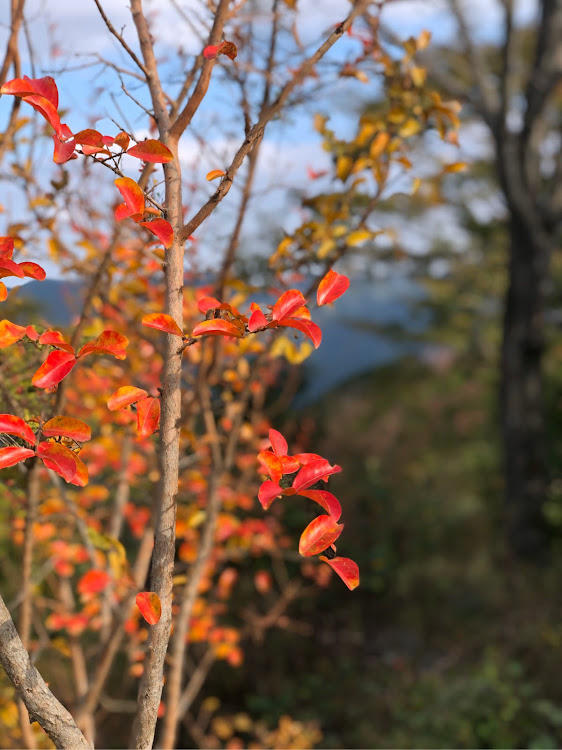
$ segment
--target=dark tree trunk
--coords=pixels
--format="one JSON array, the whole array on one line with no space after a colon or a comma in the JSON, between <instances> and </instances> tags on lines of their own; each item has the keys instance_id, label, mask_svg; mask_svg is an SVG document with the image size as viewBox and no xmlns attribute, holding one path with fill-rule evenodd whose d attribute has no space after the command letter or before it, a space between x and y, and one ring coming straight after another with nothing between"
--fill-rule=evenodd
<instances>
[{"instance_id":1,"label":"dark tree trunk","mask_svg":"<svg viewBox=\"0 0 562 750\"><path fill-rule=\"evenodd\" d=\"M512 207L510 219L509 281L504 315L501 373L501 396L506 498L510 541L515 552L527 558L540 560L547 552L548 534L542 511L547 485L547 472L545 426L543 407L543 380L542 363L544 344L544 332L545 288L548 276L548 259L544 245L540 245L527 223Z\"/></svg>"}]
</instances>

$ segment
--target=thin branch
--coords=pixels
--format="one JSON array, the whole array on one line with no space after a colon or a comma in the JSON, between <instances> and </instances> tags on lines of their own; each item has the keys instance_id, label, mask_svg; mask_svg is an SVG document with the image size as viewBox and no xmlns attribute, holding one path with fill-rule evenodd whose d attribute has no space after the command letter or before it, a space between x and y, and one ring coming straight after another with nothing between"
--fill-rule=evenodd
<instances>
[{"instance_id":1,"label":"thin branch","mask_svg":"<svg viewBox=\"0 0 562 750\"><path fill-rule=\"evenodd\" d=\"M147 70L143 64L121 35L115 28L105 13L99 0L94 0L95 3L103 20L111 34L116 38L135 63L141 70L148 79Z\"/></svg>"}]
</instances>

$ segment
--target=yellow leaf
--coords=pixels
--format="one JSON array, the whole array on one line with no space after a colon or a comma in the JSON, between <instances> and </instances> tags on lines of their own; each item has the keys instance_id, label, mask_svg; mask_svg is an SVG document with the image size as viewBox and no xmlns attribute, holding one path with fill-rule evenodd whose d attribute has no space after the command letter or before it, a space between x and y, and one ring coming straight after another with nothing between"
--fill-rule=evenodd
<instances>
[{"instance_id":1,"label":"yellow leaf","mask_svg":"<svg viewBox=\"0 0 562 750\"><path fill-rule=\"evenodd\" d=\"M348 178L351 172L353 165L352 159L348 156L339 156L337 160L336 167L336 175L343 183Z\"/></svg>"},{"instance_id":2,"label":"yellow leaf","mask_svg":"<svg viewBox=\"0 0 562 750\"><path fill-rule=\"evenodd\" d=\"M329 255L336 246L335 240L328 238L321 243L318 249L316 254L319 259L323 259Z\"/></svg>"},{"instance_id":3,"label":"yellow leaf","mask_svg":"<svg viewBox=\"0 0 562 750\"><path fill-rule=\"evenodd\" d=\"M416 43L418 51L423 50L427 48L430 42L432 36L431 32L427 30L423 30L417 38Z\"/></svg>"},{"instance_id":4,"label":"yellow leaf","mask_svg":"<svg viewBox=\"0 0 562 750\"><path fill-rule=\"evenodd\" d=\"M418 190L421 184L421 178L417 177L413 179L412 183L412 187L410 193L412 195L414 195Z\"/></svg>"},{"instance_id":5,"label":"yellow leaf","mask_svg":"<svg viewBox=\"0 0 562 750\"><path fill-rule=\"evenodd\" d=\"M399 130L399 134L402 138L406 138L410 137L419 133L422 127L421 123L417 120L413 118L408 118L405 123L401 126Z\"/></svg>"},{"instance_id":6,"label":"yellow leaf","mask_svg":"<svg viewBox=\"0 0 562 750\"><path fill-rule=\"evenodd\" d=\"M379 132L375 137L371 143L369 151L370 156L372 159L376 159L383 153L387 146L390 141L390 134L387 132Z\"/></svg>"},{"instance_id":7,"label":"yellow leaf","mask_svg":"<svg viewBox=\"0 0 562 750\"><path fill-rule=\"evenodd\" d=\"M427 70L422 67L415 66L410 69L410 74L413 81L416 87L421 88L425 83L427 76Z\"/></svg>"},{"instance_id":8,"label":"yellow leaf","mask_svg":"<svg viewBox=\"0 0 562 750\"><path fill-rule=\"evenodd\" d=\"M443 173L456 173L464 170L467 168L467 164L464 162L456 162L451 164L447 165L443 168Z\"/></svg>"},{"instance_id":9,"label":"yellow leaf","mask_svg":"<svg viewBox=\"0 0 562 750\"><path fill-rule=\"evenodd\" d=\"M347 236L346 240L346 244L351 247L357 246L361 244L367 240L372 238L372 231L365 229L359 229L352 232Z\"/></svg>"}]
</instances>

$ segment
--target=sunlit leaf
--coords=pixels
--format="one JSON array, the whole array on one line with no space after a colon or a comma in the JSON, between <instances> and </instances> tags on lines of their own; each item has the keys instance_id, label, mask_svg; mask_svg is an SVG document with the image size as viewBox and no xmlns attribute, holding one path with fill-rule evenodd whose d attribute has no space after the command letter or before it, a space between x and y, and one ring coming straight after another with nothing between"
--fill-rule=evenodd
<instances>
[{"instance_id":1,"label":"sunlit leaf","mask_svg":"<svg viewBox=\"0 0 562 750\"><path fill-rule=\"evenodd\" d=\"M12 237L6 236L8 237L0 237L0 258L4 258L11 259L13 254L14 248L14 241Z\"/></svg>"},{"instance_id":2,"label":"sunlit leaf","mask_svg":"<svg viewBox=\"0 0 562 750\"><path fill-rule=\"evenodd\" d=\"M198 302L198 308L200 312L205 313L210 309L215 309L220 308L221 304L222 303L215 298L211 297L202 297Z\"/></svg>"},{"instance_id":3,"label":"sunlit leaf","mask_svg":"<svg viewBox=\"0 0 562 750\"><path fill-rule=\"evenodd\" d=\"M0 349L9 346L18 341L25 335L26 329L25 327L19 326L5 319L0 322Z\"/></svg>"},{"instance_id":4,"label":"sunlit leaf","mask_svg":"<svg viewBox=\"0 0 562 750\"><path fill-rule=\"evenodd\" d=\"M8 447L0 449L0 469L9 467L15 465L20 462L35 455L34 451L26 448L17 446L18 447Z\"/></svg>"},{"instance_id":5,"label":"sunlit leaf","mask_svg":"<svg viewBox=\"0 0 562 750\"><path fill-rule=\"evenodd\" d=\"M344 525L336 522L332 516L326 515L321 515L316 518L306 527L301 536L299 543L299 553L306 557L318 554L323 551L332 544L339 536L343 530Z\"/></svg>"},{"instance_id":6,"label":"sunlit leaf","mask_svg":"<svg viewBox=\"0 0 562 750\"><path fill-rule=\"evenodd\" d=\"M317 304L320 306L330 303L345 293L349 286L350 282L349 278L330 269L320 283L317 292Z\"/></svg>"},{"instance_id":7,"label":"sunlit leaf","mask_svg":"<svg viewBox=\"0 0 562 750\"><path fill-rule=\"evenodd\" d=\"M153 592L141 592L136 595L136 603L142 616L149 625L155 625L160 620L161 614L161 603L157 594Z\"/></svg>"},{"instance_id":8,"label":"sunlit leaf","mask_svg":"<svg viewBox=\"0 0 562 750\"><path fill-rule=\"evenodd\" d=\"M32 384L39 388L50 388L58 384L72 369L75 365L77 360L73 353L59 350L55 350L50 353L45 361L35 373L31 379Z\"/></svg>"},{"instance_id":9,"label":"sunlit leaf","mask_svg":"<svg viewBox=\"0 0 562 750\"><path fill-rule=\"evenodd\" d=\"M12 275L20 278L24 278L24 273L19 264L9 259L5 258L0 258L0 275L3 277ZM7 273L3 273L2 270L4 268Z\"/></svg>"},{"instance_id":10,"label":"sunlit leaf","mask_svg":"<svg viewBox=\"0 0 562 750\"><path fill-rule=\"evenodd\" d=\"M81 357L93 352L111 354L118 359L126 359L126 354L125 349L129 343L127 338L116 331L108 330L103 332L93 341L89 342L82 347L77 356Z\"/></svg>"},{"instance_id":11,"label":"sunlit leaf","mask_svg":"<svg viewBox=\"0 0 562 750\"><path fill-rule=\"evenodd\" d=\"M279 482L283 473L283 465L280 459L270 451L266 450L267 451L262 451L258 454L257 458L265 473L275 482Z\"/></svg>"},{"instance_id":12,"label":"sunlit leaf","mask_svg":"<svg viewBox=\"0 0 562 750\"><path fill-rule=\"evenodd\" d=\"M88 470L86 466L83 462L78 455L74 454L74 458L76 465L76 473L72 479L69 483L81 487L85 487L88 483L89 479Z\"/></svg>"},{"instance_id":13,"label":"sunlit leaf","mask_svg":"<svg viewBox=\"0 0 562 750\"><path fill-rule=\"evenodd\" d=\"M8 293L7 289L4 283L0 281L0 301L4 301L7 299Z\"/></svg>"},{"instance_id":14,"label":"sunlit leaf","mask_svg":"<svg viewBox=\"0 0 562 750\"><path fill-rule=\"evenodd\" d=\"M34 432L32 430L22 418L8 414L0 414L0 433L13 434L18 436L32 445L35 445L36 439Z\"/></svg>"},{"instance_id":15,"label":"sunlit leaf","mask_svg":"<svg viewBox=\"0 0 562 750\"><path fill-rule=\"evenodd\" d=\"M318 558L328 564L337 574L343 581L350 590L354 589L360 584L359 569L356 563L352 559L341 557L337 557L330 559L327 557L322 555Z\"/></svg>"},{"instance_id":16,"label":"sunlit leaf","mask_svg":"<svg viewBox=\"0 0 562 750\"><path fill-rule=\"evenodd\" d=\"M155 163L166 163L173 160L173 154L167 147L158 140L149 139L139 143L127 150L127 154L145 161Z\"/></svg>"},{"instance_id":17,"label":"sunlit leaf","mask_svg":"<svg viewBox=\"0 0 562 750\"><path fill-rule=\"evenodd\" d=\"M205 335L217 335L230 336L240 338L244 335L243 331L231 322L220 319L213 319L204 321L195 326L192 332L192 336L195 337Z\"/></svg>"},{"instance_id":18,"label":"sunlit leaf","mask_svg":"<svg viewBox=\"0 0 562 750\"><path fill-rule=\"evenodd\" d=\"M91 438L91 429L88 424L78 419L72 417L56 416L45 423L42 427L41 432L44 437L65 436L79 443L88 442Z\"/></svg>"},{"instance_id":19,"label":"sunlit leaf","mask_svg":"<svg viewBox=\"0 0 562 750\"><path fill-rule=\"evenodd\" d=\"M269 325L269 322L261 310L258 309L253 311L248 323L248 331L253 332L266 327Z\"/></svg>"},{"instance_id":20,"label":"sunlit leaf","mask_svg":"<svg viewBox=\"0 0 562 750\"><path fill-rule=\"evenodd\" d=\"M135 181L126 177L122 177L115 180L114 183L124 200L129 216L135 214L143 214L145 206L145 199L143 191ZM116 217L119 221L123 216Z\"/></svg>"},{"instance_id":21,"label":"sunlit leaf","mask_svg":"<svg viewBox=\"0 0 562 750\"><path fill-rule=\"evenodd\" d=\"M219 169L215 169L207 173L206 178L207 181L211 181L219 177L221 177L225 175L227 173L223 170Z\"/></svg>"},{"instance_id":22,"label":"sunlit leaf","mask_svg":"<svg viewBox=\"0 0 562 750\"><path fill-rule=\"evenodd\" d=\"M169 315L162 313L153 313L144 316L142 319L142 324L149 327L171 334L181 337L183 337L183 333L174 319Z\"/></svg>"},{"instance_id":23,"label":"sunlit leaf","mask_svg":"<svg viewBox=\"0 0 562 750\"><path fill-rule=\"evenodd\" d=\"M107 403L108 408L113 411L126 407L148 396L148 392L143 389L128 385L120 388L110 397Z\"/></svg>"},{"instance_id":24,"label":"sunlit leaf","mask_svg":"<svg viewBox=\"0 0 562 750\"><path fill-rule=\"evenodd\" d=\"M322 339L322 333L320 328L315 322L299 318L288 318L278 322L280 326L294 328L304 333L312 342L315 348L318 348Z\"/></svg>"},{"instance_id":25,"label":"sunlit leaf","mask_svg":"<svg viewBox=\"0 0 562 750\"><path fill-rule=\"evenodd\" d=\"M144 222L140 222L140 225L143 226L154 234L162 243L167 250L173 245L173 228L169 222L161 218L157 218L150 221Z\"/></svg>"},{"instance_id":26,"label":"sunlit leaf","mask_svg":"<svg viewBox=\"0 0 562 750\"><path fill-rule=\"evenodd\" d=\"M291 316L291 314L306 304L306 300L300 291L294 289L284 292L272 308L272 319L275 321L280 321Z\"/></svg>"},{"instance_id":27,"label":"sunlit leaf","mask_svg":"<svg viewBox=\"0 0 562 750\"><path fill-rule=\"evenodd\" d=\"M233 60L237 57L237 49L234 43L228 41L224 41L218 45L210 45L204 48L203 54L206 59L215 59L219 54L223 54Z\"/></svg>"},{"instance_id":28,"label":"sunlit leaf","mask_svg":"<svg viewBox=\"0 0 562 750\"><path fill-rule=\"evenodd\" d=\"M20 268L23 272L26 277L33 278L37 280L44 280L46 276L46 271L38 264L33 262L25 261L19 264Z\"/></svg>"},{"instance_id":29,"label":"sunlit leaf","mask_svg":"<svg viewBox=\"0 0 562 750\"><path fill-rule=\"evenodd\" d=\"M26 327L26 336L31 340L35 342L39 339L39 335L34 326L30 325Z\"/></svg>"},{"instance_id":30,"label":"sunlit leaf","mask_svg":"<svg viewBox=\"0 0 562 750\"><path fill-rule=\"evenodd\" d=\"M137 436L142 438L151 436L158 428L160 417L160 399L151 397L147 397L137 402L136 406L137 410Z\"/></svg>"}]
</instances>

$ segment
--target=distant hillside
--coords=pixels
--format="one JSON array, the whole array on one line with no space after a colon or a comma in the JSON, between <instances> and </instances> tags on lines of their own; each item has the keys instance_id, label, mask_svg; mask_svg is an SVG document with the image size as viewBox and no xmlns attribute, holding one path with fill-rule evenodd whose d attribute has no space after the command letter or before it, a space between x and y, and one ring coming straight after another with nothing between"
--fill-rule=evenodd
<instances>
[{"instance_id":1,"label":"distant hillside","mask_svg":"<svg viewBox=\"0 0 562 750\"><path fill-rule=\"evenodd\" d=\"M45 281L32 281L12 291L10 296L16 295L18 300L30 303L37 307L39 315L51 326L68 326L76 316L80 313L83 296L83 290L80 282L72 281L43 280ZM15 321L21 323L29 323L27 316L25 321Z\"/></svg>"}]
</instances>

